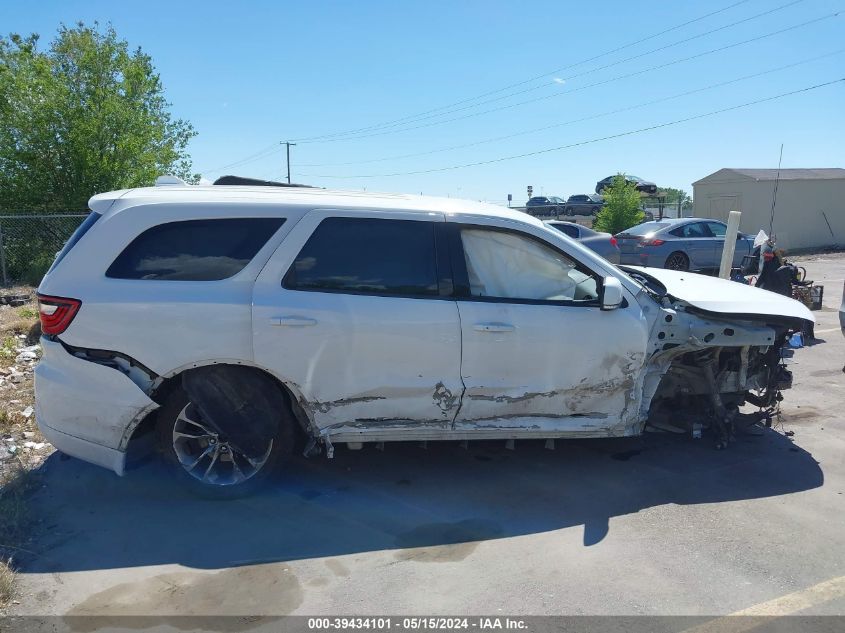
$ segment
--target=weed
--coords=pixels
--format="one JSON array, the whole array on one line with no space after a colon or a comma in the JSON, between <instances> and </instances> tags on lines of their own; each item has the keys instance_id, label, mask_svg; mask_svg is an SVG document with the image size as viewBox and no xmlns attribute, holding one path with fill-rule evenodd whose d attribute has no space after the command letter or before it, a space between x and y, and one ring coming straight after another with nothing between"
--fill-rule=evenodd
<instances>
[{"instance_id":1,"label":"weed","mask_svg":"<svg viewBox=\"0 0 845 633\"><path fill-rule=\"evenodd\" d=\"M0 357L5 358L15 358L18 353L17 339L13 336L6 336L0 344Z\"/></svg>"},{"instance_id":2,"label":"weed","mask_svg":"<svg viewBox=\"0 0 845 633\"><path fill-rule=\"evenodd\" d=\"M12 559L5 560L7 561L0 560L0 607L6 604L15 596L15 580L16 574L12 565Z\"/></svg>"},{"instance_id":3,"label":"weed","mask_svg":"<svg viewBox=\"0 0 845 633\"><path fill-rule=\"evenodd\" d=\"M39 314L34 308L27 306L18 309L18 314L21 318L26 319L33 319L38 318Z\"/></svg>"}]
</instances>

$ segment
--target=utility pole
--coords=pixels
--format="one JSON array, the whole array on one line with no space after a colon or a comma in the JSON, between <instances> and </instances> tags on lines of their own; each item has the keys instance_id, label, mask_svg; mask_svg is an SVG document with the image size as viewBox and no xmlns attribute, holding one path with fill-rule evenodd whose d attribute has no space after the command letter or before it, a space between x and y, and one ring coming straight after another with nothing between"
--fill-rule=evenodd
<instances>
[{"instance_id":1,"label":"utility pole","mask_svg":"<svg viewBox=\"0 0 845 633\"><path fill-rule=\"evenodd\" d=\"M291 183L290 166L290 146L295 146L297 144L286 141L282 143L286 145L286 151L287 177L287 181L289 185Z\"/></svg>"}]
</instances>

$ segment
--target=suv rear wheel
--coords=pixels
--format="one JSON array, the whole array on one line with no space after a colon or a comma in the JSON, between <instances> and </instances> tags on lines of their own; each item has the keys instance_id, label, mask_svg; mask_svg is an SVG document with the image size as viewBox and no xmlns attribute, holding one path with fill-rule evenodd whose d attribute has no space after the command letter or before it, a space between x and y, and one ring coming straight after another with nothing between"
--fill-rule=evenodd
<instances>
[{"instance_id":1,"label":"suv rear wheel","mask_svg":"<svg viewBox=\"0 0 845 633\"><path fill-rule=\"evenodd\" d=\"M194 493L211 498L234 498L251 494L259 488L280 464L290 456L294 442L294 421L290 412L282 411L274 432L263 438L259 449L249 454L204 419L202 413L182 388L177 388L167 399L158 414L157 431L158 445L166 463L175 476Z\"/></svg>"}]
</instances>

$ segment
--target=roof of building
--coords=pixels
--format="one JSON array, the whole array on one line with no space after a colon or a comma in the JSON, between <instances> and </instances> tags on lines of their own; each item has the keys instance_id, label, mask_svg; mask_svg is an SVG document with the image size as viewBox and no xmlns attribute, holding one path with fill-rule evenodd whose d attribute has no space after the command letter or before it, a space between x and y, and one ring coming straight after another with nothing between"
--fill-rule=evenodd
<instances>
[{"instance_id":1,"label":"roof of building","mask_svg":"<svg viewBox=\"0 0 845 633\"><path fill-rule=\"evenodd\" d=\"M845 168L801 168L779 169L775 168L769 169L743 168L723 168L693 183L693 185L708 182L717 182L739 178L744 180L751 179L758 181L773 181L778 179L778 170L780 173L779 180L822 180L845 179Z\"/></svg>"},{"instance_id":2,"label":"roof of building","mask_svg":"<svg viewBox=\"0 0 845 633\"><path fill-rule=\"evenodd\" d=\"M102 213L108 211L149 204L184 203L245 202L262 204L285 204L317 208L356 208L372 210L396 210L425 213L438 212L446 214L464 213L508 218L539 224L538 220L523 212L501 206L469 200L405 194L381 193L365 191L342 191L300 186L286 187L269 186L205 185L162 184L158 186L113 191L95 195L89 201L89 207L94 211Z\"/></svg>"}]
</instances>

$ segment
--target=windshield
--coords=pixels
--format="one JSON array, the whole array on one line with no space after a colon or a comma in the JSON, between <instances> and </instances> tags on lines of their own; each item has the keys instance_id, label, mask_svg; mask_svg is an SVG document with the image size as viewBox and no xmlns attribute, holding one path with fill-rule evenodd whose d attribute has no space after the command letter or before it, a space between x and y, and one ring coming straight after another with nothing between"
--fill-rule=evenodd
<instances>
[{"instance_id":1,"label":"windshield","mask_svg":"<svg viewBox=\"0 0 845 633\"><path fill-rule=\"evenodd\" d=\"M655 233L660 230L669 226L669 223L653 222L646 222L630 228L620 233L620 235L629 236L642 236Z\"/></svg>"}]
</instances>

